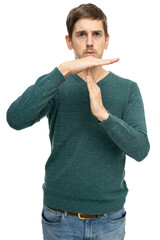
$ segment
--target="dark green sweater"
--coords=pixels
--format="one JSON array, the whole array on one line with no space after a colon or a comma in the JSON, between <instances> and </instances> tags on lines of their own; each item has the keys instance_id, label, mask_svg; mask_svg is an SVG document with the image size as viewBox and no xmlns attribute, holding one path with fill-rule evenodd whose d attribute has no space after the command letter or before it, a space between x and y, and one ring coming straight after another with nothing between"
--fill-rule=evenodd
<instances>
[{"instance_id":1,"label":"dark green sweater","mask_svg":"<svg viewBox=\"0 0 160 240\"><path fill-rule=\"evenodd\" d=\"M36 82L28 88L17 100L12 103L7 112L7 120L9 125L13 128L17 130L23 129L30 126L39 121L42 117L47 116L49 124L51 148L51 153L45 167L45 183L43 184L44 196L44 203L49 207L74 212L93 214L100 214L112 212L120 210L124 205L128 189L124 179L125 173L124 169L125 165L126 154L138 161L142 161L147 156L150 146L147 135L143 103L139 88L136 82L121 77L111 72L97 83L101 90L103 104L110 115L108 119L101 122L91 113L89 94L86 82L77 75L71 74L65 78L56 67L53 71L38 78Z\"/></svg>"}]
</instances>

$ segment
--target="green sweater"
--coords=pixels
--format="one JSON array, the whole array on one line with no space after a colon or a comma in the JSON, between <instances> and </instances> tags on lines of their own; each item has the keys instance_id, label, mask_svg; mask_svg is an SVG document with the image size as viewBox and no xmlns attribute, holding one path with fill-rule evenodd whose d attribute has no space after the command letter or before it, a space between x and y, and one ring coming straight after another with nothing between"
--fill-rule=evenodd
<instances>
[{"instance_id":1,"label":"green sweater","mask_svg":"<svg viewBox=\"0 0 160 240\"><path fill-rule=\"evenodd\" d=\"M150 149L150 145L148 140L143 103L140 91L136 82L121 77L111 72L97 83L101 90L103 105L110 114L108 119L101 122L92 114L90 107L90 101L87 83L76 74L71 74L65 78L56 66L50 73L39 77L35 83L26 89L26 91L16 100L12 103L7 112L7 120L9 125L16 130L20 130L33 125L46 115L49 123L49 134L51 145L51 153L45 165L45 181L43 185L44 197L44 204L50 207L67 211L91 214L100 214L112 212L120 210L124 205L128 189L125 180L125 166L126 154L137 161L142 161L147 155Z\"/></svg>"}]
</instances>

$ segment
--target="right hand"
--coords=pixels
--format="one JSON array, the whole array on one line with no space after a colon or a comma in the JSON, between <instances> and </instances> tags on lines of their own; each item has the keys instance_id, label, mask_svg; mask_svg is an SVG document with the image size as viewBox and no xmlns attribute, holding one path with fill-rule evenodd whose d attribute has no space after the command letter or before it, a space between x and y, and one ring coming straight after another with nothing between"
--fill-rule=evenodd
<instances>
[{"instance_id":1,"label":"right hand","mask_svg":"<svg viewBox=\"0 0 160 240\"><path fill-rule=\"evenodd\" d=\"M77 59L61 64L58 68L65 77L72 73L72 74L76 74L80 72L89 68L90 68L98 66L111 64L116 62L119 61L119 58L109 59L100 59L90 56L86 57Z\"/></svg>"}]
</instances>

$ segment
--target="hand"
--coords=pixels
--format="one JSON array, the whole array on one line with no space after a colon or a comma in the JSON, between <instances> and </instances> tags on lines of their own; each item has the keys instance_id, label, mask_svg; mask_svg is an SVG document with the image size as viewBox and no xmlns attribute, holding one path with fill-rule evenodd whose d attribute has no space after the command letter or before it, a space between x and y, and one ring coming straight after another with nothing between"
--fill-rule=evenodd
<instances>
[{"instance_id":1,"label":"hand","mask_svg":"<svg viewBox=\"0 0 160 240\"><path fill-rule=\"evenodd\" d=\"M90 56L82 58L79 59L76 59L72 61L66 62L60 65L58 68L65 77L72 73L72 74L76 74L86 69L98 66L111 64L116 62L119 61L119 58L109 59L100 59Z\"/></svg>"},{"instance_id":2,"label":"hand","mask_svg":"<svg viewBox=\"0 0 160 240\"><path fill-rule=\"evenodd\" d=\"M102 100L101 91L95 80L90 68L88 68L87 71L87 85L89 93L90 101L90 105L92 114L97 117L101 122L109 117L109 115L106 109L104 108Z\"/></svg>"}]
</instances>

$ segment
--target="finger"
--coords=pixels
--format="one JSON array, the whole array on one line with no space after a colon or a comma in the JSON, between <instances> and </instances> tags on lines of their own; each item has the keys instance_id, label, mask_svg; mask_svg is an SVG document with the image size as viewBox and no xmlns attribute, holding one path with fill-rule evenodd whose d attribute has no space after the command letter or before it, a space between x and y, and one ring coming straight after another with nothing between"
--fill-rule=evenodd
<instances>
[{"instance_id":1,"label":"finger","mask_svg":"<svg viewBox=\"0 0 160 240\"><path fill-rule=\"evenodd\" d=\"M119 58L115 58L111 59L102 59L100 63L98 64L103 65L107 65L112 64L119 61L121 59Z\"/></svg>"},{"instance_id":2,"label":"finger","mask_svg":"<svg viewBox=\"0 0 160 240\"><path fill-rule=\"evenodd\" d=\"M96 93L98 89L97 83L96 82L93 76L92 70L90 69L89 83L90 91L92 91L93 94L97 94Z\"/></svg>"},{"instance_id":3,"label":"finger","mask_svg":"<svg viewBox=\"0 0 160 240\"><path fill-rule=\"evenodd\" d=\"M90 77L91 76L87 75L87 79L86 83L87 81L87 87L90 94L91 91L91 86L90 81Z\"/></svg>"},{"instance_id":4,"label":"finger","mask_svg":"<svg viewBox=\"0 0 160 240\"><path fill-rule=\"evenodd\" d=\"M87 72L87 84L89 92L93 91L94 86L93 85L93 81L91 75L91 71L88 67Z\"/></svg>"},{"instance_id":5,"label":"finger","mask_svg":"<svg viewBox=\"0 0 160 240\"><path fill-rule=\"evenodd\" d=\"M91 68L90 75L91 73L91 78L93 82L94 86L96 84L97 85L96 81L93 75L92 69Z\"/></svg>"},{"instance_id":6,"label":"finger","mask_svg":"<svg viewBox=\"0 0 160 240\"><path fill-rule=\"evenodd\" d=\"M91 69L89 67L87 70L87 75L90 76L91 76Z\"/></svg>"}]
</instances>

